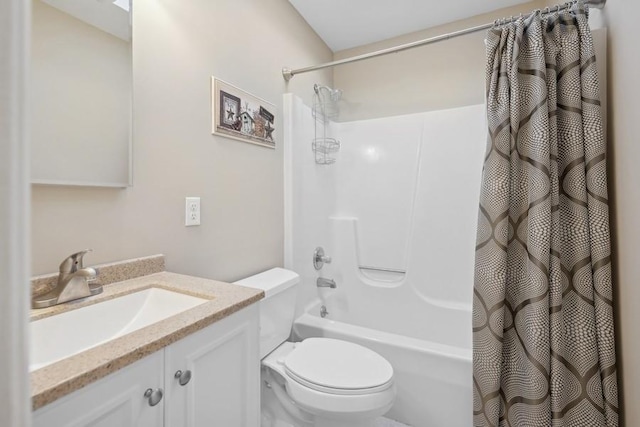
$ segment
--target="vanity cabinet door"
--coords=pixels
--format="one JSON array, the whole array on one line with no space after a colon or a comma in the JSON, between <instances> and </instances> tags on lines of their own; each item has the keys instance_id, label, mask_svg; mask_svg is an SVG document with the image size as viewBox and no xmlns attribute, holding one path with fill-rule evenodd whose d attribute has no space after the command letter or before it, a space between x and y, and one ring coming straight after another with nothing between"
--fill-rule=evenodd
<instances>
[{"instance_id":1,"label":"vanity cabinet door","mask_svg":"<svg viewBox=\"0 0 640 427\"><path fill-rule=\"evenodd\" d=\"M163 352L159 351L64 397L35 411L33 415L33 427L156 427L163 426L163 413L165 398L161 399L155 406L150 406L149 399L144 396L148 387L154 390L163 387L163 378L164 356ZM153 397L157 399L160 395L156 391Z\"/></svg>"},{"instance_id":2,"label":"vanity cabinet door","mask_svg":"<svg viewBox=\"0 0 640 427\"><path fill-rule=\"evenodd\" d=\"M260 365L258 344L258 304L253 304L230 316L165 348L165 382L167 394L165 410L165 427L258 427L260 418L259 387Z\"/></svg>"}]
</instances>

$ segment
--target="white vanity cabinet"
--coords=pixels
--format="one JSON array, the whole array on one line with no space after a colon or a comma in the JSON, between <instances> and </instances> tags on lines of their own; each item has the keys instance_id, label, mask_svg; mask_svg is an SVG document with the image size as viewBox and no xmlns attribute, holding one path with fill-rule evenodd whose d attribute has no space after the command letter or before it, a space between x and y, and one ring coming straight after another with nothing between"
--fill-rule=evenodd
<instances>
[{"instance_id":1,"label":"white vanity cabinet","mask_svg":"<svg viewBox=\"0 0 640 427\"><path fill-rule=\"evenodd\" d=\"M34 412L33 427L258 427L260 418L259 385L260 371L258 325L258 304L253 304L178 341L165 348L60 399ZM156 399L161 388L164 397L152 407L150 397L145 395L146 389L151 389Z\"/></svg>"},{"instance_id":2,"label":"white vanity cabinet","mask_svg":"<svg viewBox=\"0 0 640 427\"><path fill-rule=\"evenodd\" d=\"M163 409L162 402L153 407L148 404L148 400L144 397L145 391L149 388L156 390L163 387L163 378L164 356L162 350L134 363L112 374L64 397L34 412L33 427L157 427L163 425Z\"/></svg>"},{"instance_id":3,"label":"white vanity cabinet","mask_svg":"<svg viewBox=\"0 0 640 427\"><path fill-rule=\"evenodd\" d=\"M179 341L165 348L165 382L166 390L165 413L165 427L258 427L260 418L260 370L258 324L258 305L255 304L243 310Z\"/></svg>"}]
</instances>

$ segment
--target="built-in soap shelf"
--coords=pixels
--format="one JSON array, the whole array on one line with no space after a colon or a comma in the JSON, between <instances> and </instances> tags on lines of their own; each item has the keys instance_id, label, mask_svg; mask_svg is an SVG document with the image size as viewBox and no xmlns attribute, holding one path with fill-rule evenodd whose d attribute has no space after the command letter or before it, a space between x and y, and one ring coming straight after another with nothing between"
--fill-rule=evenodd
<instances>
[{"instance_id":1,"label":"built-in soap shelf","mask_svg":"<svg viewBox=\"0 0 640 427\"><path fill-rule=\"evenodd\" d=\"M400 282L405 279L406 272L405 270L397 269L376 267L370 266L363 266L361 265L358 267L361 274L369 279L377 282L394 283Z\"/></svg>"}]
</instances>

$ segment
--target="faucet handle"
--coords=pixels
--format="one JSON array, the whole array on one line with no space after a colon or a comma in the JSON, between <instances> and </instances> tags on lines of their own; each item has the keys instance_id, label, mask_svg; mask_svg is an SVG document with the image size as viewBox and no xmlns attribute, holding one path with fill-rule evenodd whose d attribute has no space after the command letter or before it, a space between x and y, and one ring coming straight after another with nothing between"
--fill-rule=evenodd
<instances>
[{"instance_id":1,"label":"faucet handle","mask_svg":"<svg viewBox=\"0 0 640 427\"><path fill-rule=\"evenodd\" d=\"M328 256L325 256L325 253L323 248L321 247L317 247L314 252L313 259L313 263L314 267L316 270L320 270L326 262L328 264L332 262L332 258Z\"/></svg>"},{"instance_id":2,"label":"faucet handle","mask_svg":"<svg viewBox=\"0 0 640 427\"><path fill-rule=\"evenodd\" d=\"M83 258L85 254L92 251L92 249L88 249L81 251L77 252L67 257L60 265L59 270L61 274L68 274L76 272L79 269L83 269Z\"/></svg>"}]
</instances>

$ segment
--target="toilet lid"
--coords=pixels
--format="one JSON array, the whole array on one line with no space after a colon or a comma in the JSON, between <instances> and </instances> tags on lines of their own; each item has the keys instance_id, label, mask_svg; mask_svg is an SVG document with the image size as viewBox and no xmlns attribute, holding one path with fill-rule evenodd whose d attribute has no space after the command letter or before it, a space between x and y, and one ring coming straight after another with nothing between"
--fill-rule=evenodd
<instances>
[{"instance_id":1,"label":"toilet lid","mask_svg":"<svg viewBox=\"0 0 640 427\"><path fill-rule=\"evenodd\" d=\"M295 349L285 358L284 363L287 374L295 380L307 386L321 391L336 392L344 391L348 394L359 391L373 392L389 388L393 377L393 369L389 362L381 356L373 351L360 345L340 340L325 338L310 338L296 344Z\"/></svg>"}]
</instances>

